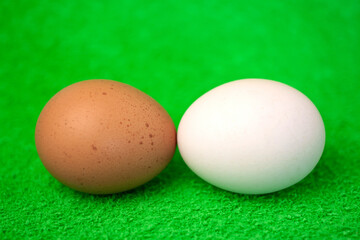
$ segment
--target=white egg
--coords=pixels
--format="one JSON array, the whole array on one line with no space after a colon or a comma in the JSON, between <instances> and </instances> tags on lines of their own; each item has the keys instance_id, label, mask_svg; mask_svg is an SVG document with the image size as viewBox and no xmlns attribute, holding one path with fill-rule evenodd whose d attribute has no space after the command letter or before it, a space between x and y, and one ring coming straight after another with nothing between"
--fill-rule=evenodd
<instances>
[{"instance_id":1,"label":"white egg","mask_svg":"<svg viewBox=\"0 0 360 240\"><path fill-rule=\"evenodd\" d=\"M317 164L322 154L325 143L325 130L323 121L319 112L313 103L303 94L297 90L285 84L271 80L257 79L245 79L226 83L209 91L194 102L185 113L181 120L178 130L178 146L183 159L193 172L206 181L220 188L238 193L251 194L263 194L277 191L292 186L308 175Z\"/></svg>"}]
</instances>

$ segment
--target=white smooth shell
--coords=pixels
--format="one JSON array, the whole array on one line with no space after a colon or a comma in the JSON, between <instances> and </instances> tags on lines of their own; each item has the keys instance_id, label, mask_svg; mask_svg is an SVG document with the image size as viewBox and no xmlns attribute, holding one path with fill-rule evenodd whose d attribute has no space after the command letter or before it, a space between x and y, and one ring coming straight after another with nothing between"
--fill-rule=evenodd
<instances>
[{"instance_id":1,"label":"white smooth shell","mask_svg":"<svg viewBox=\"0 0 360 240\"><path fill-rule=\"evenodd\" d=\"M319 112L313 103L303 94L297 90L285 84L271 80L257 79L245 79L227 83L213 89L196 100L187 110L181 120L178 130L178 147L185 162L197 175L206 181L220 188L238 193L253 194L264 194L280 190L296 184L310 173L319 161L325 145L325 131L324 124Z\"/></svg>"}]
</instances>

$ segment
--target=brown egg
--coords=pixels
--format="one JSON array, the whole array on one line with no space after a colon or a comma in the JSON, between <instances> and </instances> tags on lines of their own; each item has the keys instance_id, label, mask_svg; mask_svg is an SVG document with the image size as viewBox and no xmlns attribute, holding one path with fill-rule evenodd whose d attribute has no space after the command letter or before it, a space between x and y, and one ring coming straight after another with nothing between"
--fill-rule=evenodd
<instances>
[{"instance_id":1,"label":"brown egg","mask_svg":"<svg viewBox=\"0 0 360 240\"><path fill-rule=\"evenodd\" d=\"M137 89L124 83L108 80L87 80L70 85L56 94L46 105L38 118L35 134L35 141L39 156L47 170L57 179L64 184L79 191L96 194L109 194L129 190L148 182L162 171L173 157L176 145L176 131L172 119L163 107L149 96Z\"/></svg>"}]
</instances>

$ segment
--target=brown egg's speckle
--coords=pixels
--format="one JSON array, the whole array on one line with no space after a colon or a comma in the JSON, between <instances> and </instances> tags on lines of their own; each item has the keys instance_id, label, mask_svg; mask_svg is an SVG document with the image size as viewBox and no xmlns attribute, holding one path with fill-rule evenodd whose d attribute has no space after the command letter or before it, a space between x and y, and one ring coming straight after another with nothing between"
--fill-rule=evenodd
<instances>
[{"instance_id":1,"label":"brown egg's speckle","mask_svg":"<svg viewBox=\"0 0 360 240\"><path fill-rule=\"evenodd\" d=\"M70 156L72 155L65 152L63 152L65 156L69 158L70 160L72 156Z\"/></svg>"},{"instance_id":2,"label":"brown egg's speckle","mask_svg":"<svg viewBox=\"0 0 360 240\"><path fill-rule=\"evenodd\" d=\"M169 115L156 101L141 91L123 83L107 80L90 80L74 84L60 91L46 105L40 115L37 124L35 134L36 145L39 156L48 171L57 179L66 185L79 191L98 194L105 194L125 191L141 185L149 181L162 171L169 162L174 154L176 143L176 133L174 125ZM152 140L156 137L156 142L143 140L148 137ZM111 90L111 95L107 91Z\"/></svg>"}]
</instances>

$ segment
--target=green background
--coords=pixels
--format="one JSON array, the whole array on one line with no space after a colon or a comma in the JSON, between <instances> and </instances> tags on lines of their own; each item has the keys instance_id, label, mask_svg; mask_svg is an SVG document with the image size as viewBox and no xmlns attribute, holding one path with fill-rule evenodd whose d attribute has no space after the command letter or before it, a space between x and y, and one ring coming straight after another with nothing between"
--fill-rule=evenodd
<instances>
[{"instance_id":1,"label":"green background","mask_svg":"<svg viewBox=\"0 0 360 240\"><path fill-rule=\"evenodd\" d=\"M22 1L0 0L0 235L0 239L89 239L265 239L344 239L359 238L360 218L360 148L360 1L200 1L192 0L186 1ZM327 132L327 141L323 156L315 170L305 179L291 188L273 194L253 196L230 193L207 184L189 170L177 152L173 160L161 174L149 183L132 191L108 196L94 196L76 192L60 184L46 171L38 157L34 143L34 129L37 118L43 106L57 91L77 81L96 78L111 79L128 83L153 97L166 108L177 125L188 106L201 95L214 87L229 81L245 78L267 78L286 83L305 93L317 106L323 117Z\"/></svg>"}]
</instances>

